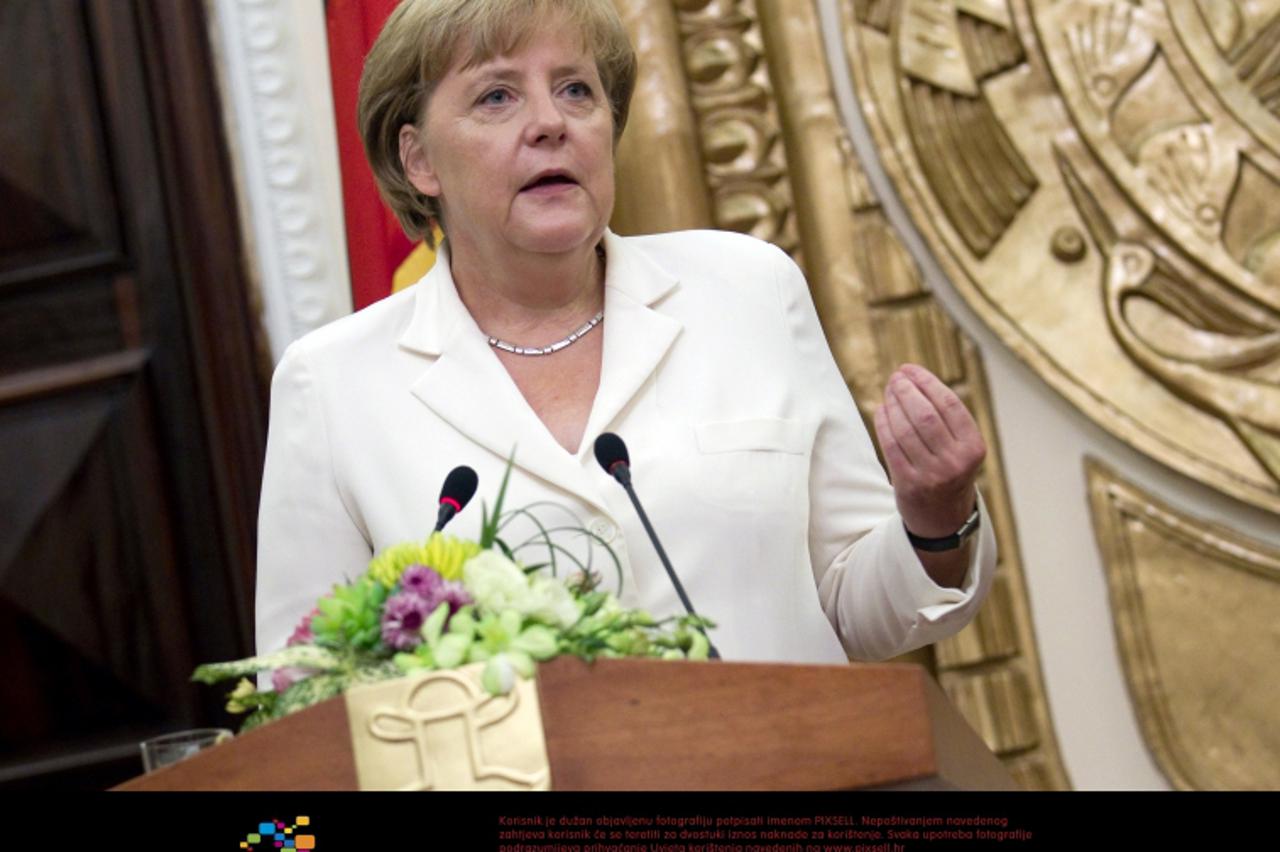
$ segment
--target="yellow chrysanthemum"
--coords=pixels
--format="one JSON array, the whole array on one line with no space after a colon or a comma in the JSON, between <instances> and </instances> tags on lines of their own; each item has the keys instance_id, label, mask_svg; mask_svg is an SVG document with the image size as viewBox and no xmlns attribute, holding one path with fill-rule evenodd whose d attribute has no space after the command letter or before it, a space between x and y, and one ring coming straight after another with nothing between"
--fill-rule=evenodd
<instances>
[{"instance_id":1,"label":"yellow chrysanthemum","mask_svg":"<svg viewBox=\"0 0 1280 852\"><path fill-rule=\"evenodd\" d=\"M433 533L425 543L405 543L392 546L378 554L370 563L368 574L387 589L396 584L407 567L417 564L432 568L446 580L460 579L463 564L481 549L474 541L460 539L440 533Z\"/></svg>"},{"instance_id":2,"label":"yellow chrysanthemum","mask_svg":"<svg viewBox=\"0 0 1280 852\"><path fill-rule=\"evenodd\" d=\"M470 540L460 539L440 533L433 533L426 545L427 560L424 564L434 569L446 580L460 580L462 576L462 567L465 562L480 552L479 544Z\"/></svg>"}]
</instances>

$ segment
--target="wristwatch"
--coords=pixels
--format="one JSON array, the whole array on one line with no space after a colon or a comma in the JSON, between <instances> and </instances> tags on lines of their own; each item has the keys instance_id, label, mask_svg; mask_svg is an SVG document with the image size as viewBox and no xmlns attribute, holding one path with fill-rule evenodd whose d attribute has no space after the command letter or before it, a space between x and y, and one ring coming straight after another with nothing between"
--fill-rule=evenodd
<instances>
[{"instance_id":1,"label":"wristwatch","mask_svg":"<svg viewBox=\"0 0 1280 852\"><path fill-rule=\"evenodd\" d=\"M910 543L915 549L928 552L943 552L958 549L977 531L980 525L980 514L978 506L975 504L973 511L954 534L937 538L929 538L915 535L904 525L904 529Z\"/></svg>"}]
</instances>

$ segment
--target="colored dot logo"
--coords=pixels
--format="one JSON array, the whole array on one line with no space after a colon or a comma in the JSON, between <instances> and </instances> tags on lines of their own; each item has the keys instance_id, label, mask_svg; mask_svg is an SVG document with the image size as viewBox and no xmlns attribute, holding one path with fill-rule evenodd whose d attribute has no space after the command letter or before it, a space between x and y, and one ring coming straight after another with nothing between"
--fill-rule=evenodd
<instances>
[{"instance_id":1,"label":"colored dot logo","mask_svg":"<svg viewBox=\"0 0 1280 852\"><path fill-rule=\"evenodd\" d=\"M290 850L316 850L316 837L310 833L310 818L306 816L298 816L292 824L287 825L278 819L259 823L255 831L248 833L239 845L241 850L258 850L258 852L290 852ZM309 833L298 833L300 829Z\"/></svg>"}]
</instances>

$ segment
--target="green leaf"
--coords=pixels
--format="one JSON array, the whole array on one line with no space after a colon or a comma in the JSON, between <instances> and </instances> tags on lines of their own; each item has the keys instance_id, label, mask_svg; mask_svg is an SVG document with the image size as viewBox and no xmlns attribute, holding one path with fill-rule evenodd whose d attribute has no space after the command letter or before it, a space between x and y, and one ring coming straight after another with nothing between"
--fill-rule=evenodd
<instances>
[{"instance_id":1,"label":"green leaf","mask_svg":"<svg viewBox=\"0 0 1280 852\"><path fill-rule=\"evenodd\" d=\"M690 649L687 654L688 659L695 660L704 660L708 659L709 649L709 641L705 634L700 630L694 632Z\"/></svg>"},{"instance_id":2,"label":"green leaf","mask_svg":"<svg viewBox=\"0 0 1280 852\"><path fill-rule=\"evenodd\" d=\"M376 663L362 665L356 668L346 676L346 682L343 689L362 684L379 682L402 676L402 672L393 660L383 660Z\"/></svg>"},{"instance_id":3,"label":"green leaf","mask_svg":"<svg viewBox=\"0 0 1280 852\"><path fill-rule=\"evenodd\" d=\"M535 670L535 664L533 658L521 651L513 650L505 654L506 658L513 668L521 677L530 678L534 676Z\"/></svg>"},{"instance_id":4,"label":"green leaf","mask_svg":"<svg viewBox=\"0 0 1280 852\"><path fill-rule=\"evenodd\" d=\"M496 497L492 514L484 514L480 539L480 545L483 550L493 548L499 528L499 521L502 515L502 507L514 462L515 448L514 446L508 459L505 471ZM487 509L487 505L482 503L482 509Z\"/></svg>"},{"instance_id":5,"label":"green leaf","mask_svg":"<svg viewBox=\"0 0 1280 852\"><path fill-rule=\"evenodd\" d=\"M245 718L240 727L240 733L242 734L267 722L272 721L273 717L271 712L268 709L264 708L256 711Z\"/></svg>"},{"instance_id":6,"label":"green leaf","mask_svg":"<svg viewBox=\"0 0 1280 852\"><path fill-rule=\"evenodd\" d=\"M440 638L449 615L450 604L446 601L440 603L426 620L421 629L421 634L425 642L429 645L434 645Z\"/></svg>"},{"instance_id":7,"label":"green leaf","mask_svg":"<svg viewBox=\"0 0 1280 852\"><path fill-rule=\"evenodd\" d=\"M525 653L537 660L546 660L555 656L558 652L558 642L556 632L549 628L541 625L531 625L523 630L511 643L511 649Z\"/></svg>"},{"instance_id":8,"label":"green leaf","mask_svg":"<svg viewBox=\"0 0 1280 852\"><path fill-rule=\"evenodd\" d=\"M280 718L338 695L344 690L345 678L342 674L329 673L317 675L295 683L282 693L274 709L273 718Z\"/></svg>"},{"instance_id":9,"label":"green leaf","mask_svg":"<svg viewBox=\"0 0 1280 852\"><path fill-rule=\"evenodd\" d=\"M470 604L460 608L449 621L449 633L465 636L469 640L475 633L477 624L474 615L474 608Z\"/></svg>"},{"instance_id":10,"label":"green leaf","mask_svg":"<svg viewBox=\"0 0 1280 852\"><path fill-rule=\"evenodd\" d=\"M287 667L313 668L322 671L331 671L341 666L341 659L330 650L310 645L295 645L264 655L226 662L198 665L192 676L193 681L210 684L236 677L241 677L264 671Z\"/></svg>"}]
</instances>

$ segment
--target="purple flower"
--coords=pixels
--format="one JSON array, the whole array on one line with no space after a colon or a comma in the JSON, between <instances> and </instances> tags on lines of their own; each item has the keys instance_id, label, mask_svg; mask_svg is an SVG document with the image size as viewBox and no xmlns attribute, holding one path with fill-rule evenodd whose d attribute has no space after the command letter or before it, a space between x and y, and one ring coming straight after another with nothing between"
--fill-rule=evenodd
<instances>
[{"instance_id":1,"label":"purple flower","mask_svg":"<svg viewBox=\"0 0 1280 852\"><path fill-rule=\"evenodd\" d=\"M436 596L440 587L444 582L440 575L434 570L426 566L415 564L406 568L400 579L400 585L403 592L411 592L425 599L429 600Z\"/></svg>"},{"instance_id":2,"label":"purple flower","mask_svg":"<svg viewBox=\"0 0 1280 852\"><path fill-rule=\"evenodd\" d=\"M402 575L400 582L402 593L417 595L425 601L427 606L426 611L429 616L442 602L448 602L450 606L450 616L462 606L473 602L460 581L444 581L437 572L429 567L418 565L413 565L406 569Z\"/></svg>"},{"instance_id":3,"label":"purple flower","mask_svg":"<svg viewBox=\"0 0 1280 852\"><path fill-rule=\"evenodd\" d=\"M283 693L290 685L307 678L314 674L317 670L311 668L290 666L274 670L271 677L273 689L278 693ZM301 644L310 644L315 640L311 630L311 621L320 611L317 607L303 617L287 641L285 646L293 646Z\"/></svg>"},{"instance_id":4,"label":"purple flower","mask_svg":"<svg viewBox=\"0 0 1280 852\"><path fill-rule=\"evenodd\" d=\"M305 616L303 618L287 641L286 645L291 646L299 644L311 644L314 640L311 628L311 623L313 618L320 613L318 606Z\"/></svg>"},{"instance_id":5,"label":"purple flower","mask_svg":"<svg viewBox=\"0 0 1280 852\"><path fill-rule=\"evenodd\" d=\"M426 599L411 592L403 592L389 598L385 603L381 625L381 633L383 641L396 650L409 650L422 643L421 627L432 610Z\"/></svg>"},{"instance_id":6,"label":"purple flower","mask_svg":"<svg viewBox=\"0 0 1280 852\"><path fill-rule=\"evenodd\" d=\"M271 680L274 691L278 694L282 693L292 685L315 674L316 670L311 668L297 667L286 667L273 670Z\"/></svg>"},{"instance_id":7,"label":"purple flower","mask_svg":"<svg viewBox=\"0 0 1280 852\"><path fill-rule=\"evenodd\" d=\"M439 596L434 603L433 609L442 601L448 602L450 607L450 615L456 612L460 607L473 603L472 599L465 589L461 581L444 581L441 585Z\"/></svg>"}]
</instances>

